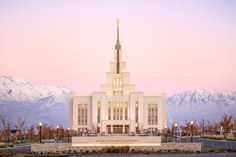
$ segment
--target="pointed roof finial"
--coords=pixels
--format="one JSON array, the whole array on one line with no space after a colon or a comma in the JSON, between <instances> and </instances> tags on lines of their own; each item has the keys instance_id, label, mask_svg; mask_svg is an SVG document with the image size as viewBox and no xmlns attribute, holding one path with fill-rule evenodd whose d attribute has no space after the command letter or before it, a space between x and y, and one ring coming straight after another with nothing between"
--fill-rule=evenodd
<instances>
[{"instance_id":1,"label":"pointed roof finial","mask_svg":"<svg viewBox=\"0 0 236 157\"><path fill-rule=\"evenodd\" d=\"M116 19L117 23L117 39L115 47L115 49L119 49L120 51L121 47L119 40L119 19Z\"/></svg>"},{"instance_id":2,"label":"pointed roof finial","mask_svg":"<svg viewBox=\"0 0 236 157\"><path fill-rule=\"evenodd\" d=\"M116 19L117 23L117 26L119 26L119 19Z\"/></svg>"}]
</instances>

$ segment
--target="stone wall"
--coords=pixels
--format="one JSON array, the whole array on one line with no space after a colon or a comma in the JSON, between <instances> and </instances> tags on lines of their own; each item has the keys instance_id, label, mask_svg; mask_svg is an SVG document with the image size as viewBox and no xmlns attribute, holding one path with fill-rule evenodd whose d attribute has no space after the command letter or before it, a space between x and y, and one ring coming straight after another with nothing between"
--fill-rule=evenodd
<instances>
[{"instance_id":1,"label":"stone wall","mask_svg":"<svg viewBox=\"0 0 236 157\"><path fill-rule=\"evenodd\" d=\"M72 146L111 146L126 146L141 146L139 145L146 146L160 146L161 142L161 136L75 136L73 137L72 138Z\"/></svg>"},{"instance_id":2,"label":"stone wall","mask_svg":"<svg viewBox=\"0 0 236 157\"><path fill-rule=\"evenodd\" d=\"M100 150L104 147L100 146L74 146L72 147L71 143L55 143L51 144L47 143L45 144L32 144L31 147L31 152L34 153L39 153L43 152L44 153L71 153L90 152L100 152ZM148 152L146 151L153 152L201 152L202 150L201 143L162 143L161 146L130 146L130 151L141 152Z\"/></svg>"},{"instance_id":3,"label":"stone wall","mask_svg":"<svg viewBox=\"0 0 236 157\"><path fill-rule=\"evenodd\" d=\"M177 152L175 151L184 152L201 152L202 149L201 144L202 143L162 143L161 146L157 147L153 146L140 146L130 147L130 150L134 149L135 151L139 151L139 150L143 151L158 152Z\"/></svg>"}]
</instances>

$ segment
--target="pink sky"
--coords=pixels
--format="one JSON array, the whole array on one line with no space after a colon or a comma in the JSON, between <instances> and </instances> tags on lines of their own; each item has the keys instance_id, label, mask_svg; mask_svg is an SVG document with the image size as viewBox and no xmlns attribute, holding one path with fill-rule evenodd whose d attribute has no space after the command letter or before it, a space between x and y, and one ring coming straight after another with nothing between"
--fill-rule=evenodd
<instances>
[{"instance_id":1,"label":"pink sky","mask_svg":"<svg viewBox=\"0 0 236 157\"><path fill-rule=\"evenodd\" d=\"M0 5L0 75L12 76L26 79L36 83L60 85L79 92L91 92L99 90L99 85L105 82L105 72L109 70L109 62L113 60L116 31L115 19L120 18L120 38L123 54L123 60L127 62L127 69L131 74L131 82L136 85L137 91L154 92L165 92L169 95L186 90L203 89L236 90L236 1L230 0L200 0L192 1L186 0L160 1L156 0L142 1L87 1L83 0L73 1L15 1L1 0Z\"/></svg>"}]
</instances>

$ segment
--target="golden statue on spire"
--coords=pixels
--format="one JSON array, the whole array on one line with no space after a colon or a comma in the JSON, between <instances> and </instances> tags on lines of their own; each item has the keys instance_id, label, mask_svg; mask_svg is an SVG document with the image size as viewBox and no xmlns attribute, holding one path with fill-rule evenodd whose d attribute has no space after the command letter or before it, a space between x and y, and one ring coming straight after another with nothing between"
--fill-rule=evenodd
<instances>
[{"instance_id":1,"label":"golden statue on spire","mask_svg":"<svg viewBox=\"0 0 236 157\"><path fill-rule=\"evenodd\" d=\"M119 19L117 17L116 22L117 20L117 26L119 26Z\"/></svg>"}]
</instances>

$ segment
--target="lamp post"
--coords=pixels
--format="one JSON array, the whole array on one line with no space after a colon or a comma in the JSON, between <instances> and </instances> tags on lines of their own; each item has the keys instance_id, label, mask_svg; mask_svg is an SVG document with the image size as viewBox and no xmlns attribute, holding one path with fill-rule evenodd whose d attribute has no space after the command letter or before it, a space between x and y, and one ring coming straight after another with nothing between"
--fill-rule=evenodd
<instances>
[{"instance_id":1,"label":"lamp post","mask_svg":"<svg viewBox=\"0 0 236 157\"><path fill-rule=\"evenodd\" d=\"M175 134L176 132L175 140L177 143L177 129L178 125L176 123L175 125Z\"/></svg>"},{"instance_id":2,"label":"lamp post","mask_svg":"<svg viewBox=\"0 0 236 157\"><path fill-rule=\"evenodd\" d=\"M139 135L141 132L139 128L139 123L137 123L138 127L138 131L137 129Z\"/></svg>"},{"instance_id":3,"label":"lamp post","mask_svg":"<svg viewBox=\"0 0 236 157\"><path fill-rule=\"evenodd\" d=\"M191 121L190 123L191 131L191 142L193 142L193 123L195 122Z\"/></svg>"},{"instance_id":4,"label":"lamp post","mask_svg":"<svg viewBox=\"0 0 236 157\"><path fill-rule=\"evenodd\" d=\"M58 144L59 136L59 125L56 126L57 130L57 142Z\"/></svg>"},{"instance_id":5,"label":"lamp post","mask_svg":"<svg viewBox=\"0 0 236 157\"><path fill-rule=\"evenodd\" d=\"M82 129L80 129L80 136L82 136Z\"/></svg>"},{"instance_id":6,"label":"lamp post","mask_svg":"<svg viewBox=\"0 0 236 157\"><path fill-rule=\"evenodd\" d=\"M77 130L75 128L74 132L75 134L74 135L76 136L76 132Z\"/></svg>"},{"instance_id":7,"label":"lamp post","mask_svg":"<svg viewBox=\"0 0 236 157\"><path fill-rule=\"evenodd\" d=\"M168 142L167 130L167 126L165 126L165 130L164 134L165 132L166 142Z\"/></svg>"},{"instance_id":8,"label":"lamp post","mask_svg":"<svg viewBox=\"0 0 236 157\"><path fill-rule=\"evenodd\" d=\"M203 129L202 127L202 132L204 135L205 130L204 123L204 119L202 119Z\"/></svg>"},{"instance_id":9,"label":"lamp post","mask_svg":"<svg viewBox=\"0 0 236 157\"><path fill-rule=\"evenodd\" d=\"M50 128L48 128L48 137L49 141L47 142L50 142Z\"/></svg>"},{"instance_id":10,"label":"lamp post","mask_svg":"<svg viewBox=\"0 0 236 157\"><path fill-rule=\"evenodd\" d=\"M43 123L39 122L39 139L40 143L42 143L41 138L41 130L42 124Z\"/></svg>"},{"instance_id":11,"label":"lamp post","mask_svg":"<svg viewBox=\"0 0 236 157\"><path fill-rule=\"evenodd\" d=\"M68 133L68 144L69 142L69 134L70 128L67 129Z\"/></svg>"}]
</instances>

